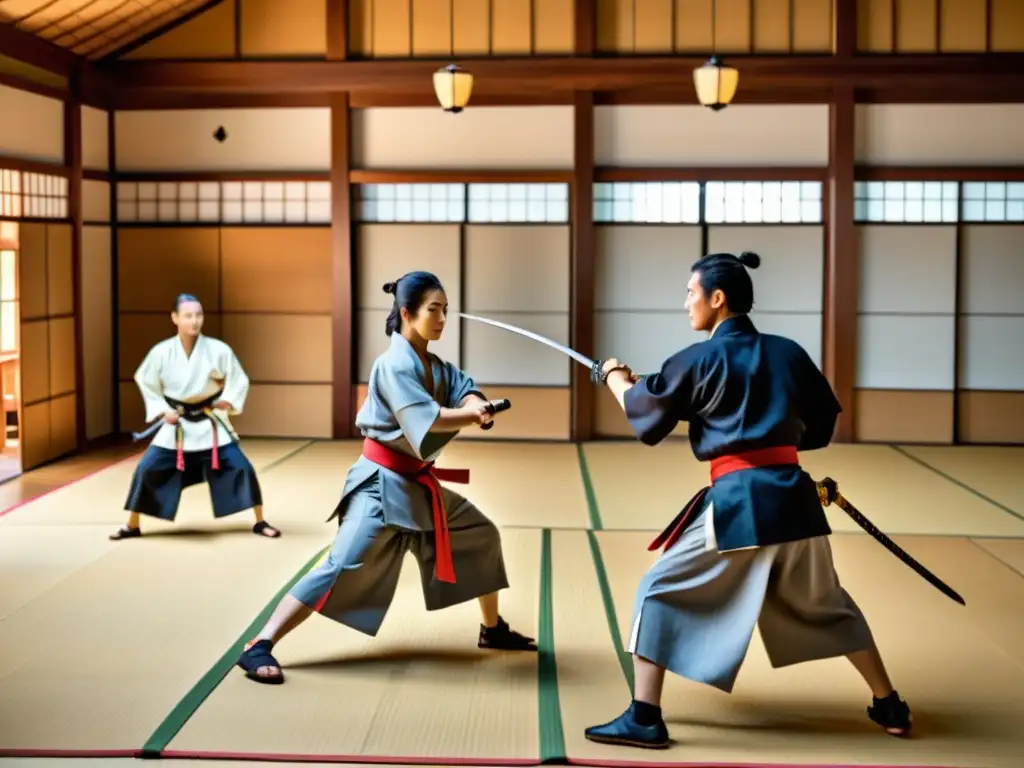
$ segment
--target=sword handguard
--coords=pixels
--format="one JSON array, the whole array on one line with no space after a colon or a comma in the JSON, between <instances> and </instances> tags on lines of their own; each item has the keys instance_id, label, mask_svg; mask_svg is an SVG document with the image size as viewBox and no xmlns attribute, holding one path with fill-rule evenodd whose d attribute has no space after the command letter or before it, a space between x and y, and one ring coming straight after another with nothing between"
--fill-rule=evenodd
<instances>
[{"instance_id":1,"label":"sword handguard","mask_svg":"<svg viewBox=\"0 0 1024 768\"><path fill-rule=\"evenodd\" d=\"M592 382L597 385L604 385L607 380L607 375L616 370L626 370L629 368L624 365L617 366L606 373L602 370L606 361L599 360L595 360L590 370L590 378Z\"/></svg>"},{"instance_id":2,"label":"sword handguard","mask_svg":"<svg viewBox=\"0 0 1024 768\"><path fill-rule=\"evenodd\" d=\"M838 503L840 497L838 490L838 484L831 478L827 477L816 483L819 500L823 507L826 507L833 503Z\"/></svg>"}]
</instances>

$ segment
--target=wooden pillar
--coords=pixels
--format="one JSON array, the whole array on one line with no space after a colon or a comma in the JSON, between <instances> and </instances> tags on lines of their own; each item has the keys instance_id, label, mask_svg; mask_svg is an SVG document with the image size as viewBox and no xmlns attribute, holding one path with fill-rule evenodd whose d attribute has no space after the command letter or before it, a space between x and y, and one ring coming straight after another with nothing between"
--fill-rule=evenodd
<instances>
[{"instance_id":1,"label":"wooden pillar","mask_svg":"<svg viewBox=\"0 0 1024 768\"><path fill-rule=\"evenodd\" d=\"M843 411L838 421L835 439L840 442L854 442L854 426L859 258L858 232L854 222L854 98L852 88L844 86L835 89L829 111L830 152L828 176L828 225L827 229L824 348L825 373L842 405Z\"/></svg>"},{"instance_id":2,"label":"wooden pillar","mask_svg":"<svg viewBox=\"0 0 1024 768\"><path fill-rule=\"evenodd\" d=\"M570 342L574 349L590 357L595 355L594 319L595 299L595 235L593 217L594 153L594 96L592 92L576 92L574 96L574 165L571 212L572 245L570 279ZM573 362L571 368L572 412L570 434L573 441L589 441L593 435L595 392L586 369ZM594 3L589 0L576 0L576 20L574 56L592 57L596 36L596 14Z\"/></svg>"},{"instance_id":3,"label":"wooden pillar","mask_svg":"<svg viewBox=\"0 0 1024 768\"><path fill-rule=\"evenodd\" d=\"M110 223L111 301L112 305L111 312L112 333L113 399L114 435L129 431L122 429L120 399L120 329L118 246L118 206L117 183L116 142L116 110L110 105L107 114L107 129Z\"/></svg>"},{"instance_id":4,"label":"wooden pillar","mask_svg":"<svg viewBox=\"0 0 1024 768\"><path fill-rule=\"evenodd\" d=\"M332 254L332 351L333 355L332 398L332 435L334 439L345 439L354 435L354 412L353 360L355 356L353 325L353 262L350 179L350 100L348 92L331 92L330 99L331 144ZM327 59L339 62L347 58L348 28L348 0L327 0Z\"/></svg>"},{"instance_id":5,"label":"wooden pillar","mask_svg":"<svg viewBox=\"0 0 1024 768\"><path fill-rule=\"evenodd\" d=\"M855 94L852 86L837 86L833 89L829 112L829 160L827 190L827 222L823 343L824 371L843 407L834 438L839 442L853 442L855 438L855 397L859 254L858 234L854 219L855 146ZM857 36L857 13L856 0L836 0L836 58L850 59L855 55Z\"/></svg>"},{"instance_id":6,"label":"wooden pillar","mask_svg":"<svg viewBox=\"0 0 1024 768\"><path fill-rule=\"evenodd\" d=\"M83 178L81 88L80 74L76 69L69 77L68 97L64 104L63 118L64 130L64 163L68 170L68 214L71 224L72 273L75 351L75 397L76 449L81 452L87 448L85 411L84 372L85 362L81 291L81 251L83 226L82 185Z\"/></svg>"}]
</instances>

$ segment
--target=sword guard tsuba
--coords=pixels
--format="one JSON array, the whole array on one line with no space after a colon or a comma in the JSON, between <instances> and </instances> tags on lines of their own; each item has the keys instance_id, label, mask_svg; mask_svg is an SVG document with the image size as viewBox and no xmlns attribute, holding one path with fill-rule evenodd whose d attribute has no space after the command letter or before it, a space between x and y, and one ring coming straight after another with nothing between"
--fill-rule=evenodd
<instances>
[{"instance_id":1,"label":"sword guard tsuba","mask_svg":"<svg viewBox=\"0 0 1024 768\"><path fill-rule=\"evenodd\" d=\"M824 506L828 506L836 501L838 497L838 484L831 478L827 477L816 483L816 486L820 502Z\"/></svg>"},{"instance_id":2,"label":"sword guard tsuba","mask_svg":"<svg viewBox=\"0 0 1024 768\"><path fill-rule=\"evenodd\" d=\"M602 369L604 364L602 360L595 360L591 366L590 377L592 383L600 385L604 383L607 378L603 376Z\"/></svg>"}]
</instances>

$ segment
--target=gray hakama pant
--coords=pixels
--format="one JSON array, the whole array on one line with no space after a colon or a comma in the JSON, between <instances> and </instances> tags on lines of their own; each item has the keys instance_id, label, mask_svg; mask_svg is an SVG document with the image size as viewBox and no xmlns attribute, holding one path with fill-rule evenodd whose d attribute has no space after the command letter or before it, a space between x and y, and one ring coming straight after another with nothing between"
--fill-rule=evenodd
<instances>
[{"instance_id":1,"label":"gray hakama pant","mask_svg":"<svg viewBox=\"0 0 1024 768\"><path fill-rule=\"evenodd\" d=\"M842 656L871 647L873 640L867 621L849 594L840 586L827 536L755 548L722 552L715 545L710 502L705 502L704 509L673 545L649 568L637 590L628 648L631 653L687 679L731 692L757 624L772 666L777 668L809 661Z\"/></svg>"},{"instance_id":2,"label":"gray hakama pant","mask_svg":"<svg viewBox=\"0 0 1024 768\"><path fill-rule=\"evenodd\" d=\"M434 530L416 530L388 523L382 499L380 474L376 473L344 499L345 511L331 549L288 593L308 607L333 620L371 636L376 635L393 600L405 555L410 551L418 561L426 610L434 612L508 587L499 530L488 518L466 499L442 486L456 579L455 583L440 582L434 577L435 543Z\"/></svg>"}]
</instances>

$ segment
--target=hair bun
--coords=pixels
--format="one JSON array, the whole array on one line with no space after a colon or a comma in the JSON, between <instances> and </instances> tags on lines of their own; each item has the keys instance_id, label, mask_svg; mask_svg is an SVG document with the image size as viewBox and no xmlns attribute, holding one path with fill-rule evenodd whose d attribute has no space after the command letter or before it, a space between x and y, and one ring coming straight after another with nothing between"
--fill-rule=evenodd
<instances>
[{"instance_id":1,"label":"hair bun","mask_svg":"<svg viewBox=\"0 0 1024 768\"><path fill-rule=\"evenodd\" d=\"M383 292L387 294L395 294L397 289L397 282L389 282L384 284L383 288Z\"/></svg>"},{"instance_id":2,"label":"hair bun","mask_svg":"<svg viewBox=\"0 0 1024 768\"><path fill-rule=\"evenodd\" d=\"M750 269L756 269L759 265L761 260L758 254L753 252L744 251L739 255L738 260L746 267Z\"/></svg>"}]
</instances>

